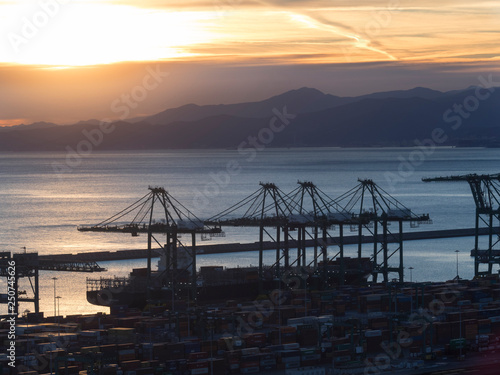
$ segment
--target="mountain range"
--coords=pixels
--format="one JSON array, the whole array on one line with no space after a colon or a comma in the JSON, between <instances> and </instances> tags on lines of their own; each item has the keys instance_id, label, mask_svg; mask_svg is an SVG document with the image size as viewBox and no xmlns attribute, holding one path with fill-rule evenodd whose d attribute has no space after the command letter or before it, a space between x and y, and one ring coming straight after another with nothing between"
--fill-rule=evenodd
<instances>
[{"instance_id":1,"label":"mountain range","mask_svg":"<svg viewBox=\"0 0 500 375\"><path fill-rule=\"evenodd\" d=\"M299 147L332 146L340 147L411 146L432 138L437 128L441 136L438 144L450 146L475 146L498 147L500 143L500 88L482 88L472 86L466 89L443 92L421 87L406 90L383 92L354 97L343 97L327 94L312 88L299 88L261 101L234 104L204 105L189 104L175 108L171 108L151 116L120 121L107 125L107 132L94 139L96 149L108 150L185 149L194 148L231 148L246 147L253 143L255 147ZM68 147L75 149L83 141L88 140L86 134L97 134L100 124L99 120L88 120L65 126L44 122L0 128L0 151L67 151Z\"/></svg>"}]
</instances>

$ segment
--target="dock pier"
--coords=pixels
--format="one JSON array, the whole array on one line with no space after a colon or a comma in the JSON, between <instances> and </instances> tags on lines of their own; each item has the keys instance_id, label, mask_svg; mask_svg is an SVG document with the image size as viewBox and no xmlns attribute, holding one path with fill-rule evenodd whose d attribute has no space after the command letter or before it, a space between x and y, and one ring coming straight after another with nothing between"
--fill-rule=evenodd
<instances>
[{"instance_id":1,"label":"dock pier","mask_svg":"<svg viewBox=\"0 0 500 375\"><path fill-rule=\"evenodd\" d=\"M147 249L134 249L132 250L104 251L67 254L39 255L39 259L43 261L50 261L79 262L92 261L96 262L141 259L147 259ZM454 229L427 231L423 231L403 233L403 237L404 241L465 237L472 237L475 233L475 228L465 228L463 229ZM197 255L257 251L259 250L259 242L252 243L238 243L203 245L197 246ZM358 240L358 235L344 236L344 244L356 244ZM271 241L264 241L264 250L275 250L275 244ZM364 235L362 243L372 243L374 239L373 236L368 236ZM480 228L480 235L488 235L488 228ZM314 246L314 240L306 240L306 247ZM333 245L338 238L334 237L329 239L328 244ZM290 240L290 248L296 248L297 244ZM500 234L500 229L496 228L495 234ZM160 257L157 253L155 257Z\"/></svg>"}]
</instances>

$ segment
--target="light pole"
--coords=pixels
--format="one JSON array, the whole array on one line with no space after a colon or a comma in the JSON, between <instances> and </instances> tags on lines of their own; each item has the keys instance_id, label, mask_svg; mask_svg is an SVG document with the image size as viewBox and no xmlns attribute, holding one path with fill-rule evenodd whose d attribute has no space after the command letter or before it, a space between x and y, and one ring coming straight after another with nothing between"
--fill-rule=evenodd
<instances>
[{"instance_id":1,"label":"light pole","mask_svg":"<svg viewBox=\"0 0 500 375\"><path fill-rule=\"evenodd\" d=\"M58 316L57 315L56 304L56 283L57 277L53 277L52 279L54 282L54 289L53 293L54 299L54 317Z\"/></svg>"},{"instance_id":2,"label":"light pole","mask_svg":"<svg viewBox=\"0 0 500 375\"><path fill-rule=\"evenodd\" d=\"M27 326L27 329L29 329L29 326L28 315L30 312L29 308L28 310L27 308L25 311L24 309L23 315L25 322ZM30 339L28 338L26 342L26 347L27 353L25 354L29 354L30 352ZM29 356L25 356L25 365L29 370L30 362L29 364L29 359L26 358Z\"/></svg>"},{"instance_id":3,"label":"light pole","mask_svg":"<svg viewBox=\"0 0 500 375\"><path fill-rule=\"evenodd\" d=\"M60 309L59 300L63 297L59 296L56 296L57 302L57 316L61 315L60 314Z\"/></svg>"},{"instance_id":4,"label":"light pole","mask_svg":"<svg viewBox=\"0 0 500 375\"><path fill-rule=\"evenodd\" d=\"M410 273L410 283L412 283L412 271L414 268L413 267L409 267Z\"/></svg>"},{"instance_id":5,"label":"light pole","mask_svg":"<svg viewBox=\"0 0 500 375\"><path fill-rule=\"evenodd\" d=\"M457 283L459 280L459 262L458 255L460 251L461 250L455 250L456 256L456 273Z\"/></svg>"},{"instance_id":6,"label":"light pole","mask_svg":"<svg viewBox=\"0 0 500 375\"><path fill-rule=\"evenodd\" d=\"M60 337L60 326L59 322L60 310L59 305L60 299L63 297L58 296L54 298L58 299L57 300L57 319L58 333L58 337Z\"/></svg>"}]
</instances>

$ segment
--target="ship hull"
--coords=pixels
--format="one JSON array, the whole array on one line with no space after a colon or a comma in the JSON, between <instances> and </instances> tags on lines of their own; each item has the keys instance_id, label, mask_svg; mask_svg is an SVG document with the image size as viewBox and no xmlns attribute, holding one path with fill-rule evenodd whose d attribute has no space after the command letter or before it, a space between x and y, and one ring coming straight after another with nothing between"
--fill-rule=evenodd
<instances>
[{"instance_id":1,"label":"ship hull","mask_svg":"<svg viewBox=\"0 0 500 375\"><path fill-rule=\"evenodd\" d=\"M148 298L146 291L128 291L126 290L114 291L110 289L104 289L95 291L87 291L87 301L94 305L112 307L110 306L125 305L132 308L143 308L147 305L149 301L168 303L171 301L172 297L169 290L156 289L150 290L150 294ZM259 286L257 281L240 284L216 285L197 287L197 301L201 303L209 302L222 301L233 299L254 299L258 297L259 293ZM184 298L188 296L188 289L184 289L177 294L175 298ZM263 287L266 291L272 289L272 282L265 281Z\"/></svg>"}]
</instances>

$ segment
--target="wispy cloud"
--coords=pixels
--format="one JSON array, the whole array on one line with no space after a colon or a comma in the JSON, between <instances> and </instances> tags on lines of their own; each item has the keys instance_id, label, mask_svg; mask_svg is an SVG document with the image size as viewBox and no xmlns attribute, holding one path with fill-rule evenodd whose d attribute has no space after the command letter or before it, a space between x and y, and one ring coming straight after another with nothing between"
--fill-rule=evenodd
<instances>
[{"instance_id":1,"label":"wispy cloud","mask_svg":"<svg viewBox=\"0 0 500 375\"><path fill-rule=\"evenodd\" d=\"M368 50L385 56L391 60L397 60L397 58L385 51L373 46L372 41L362 36L351 31L350 28L338 23L329 21L323 17L302 14L298 15L292 15L292 19L304 23L310 27L319 29L350 39L355 47Z\"/></svg>"}]
</instances>

